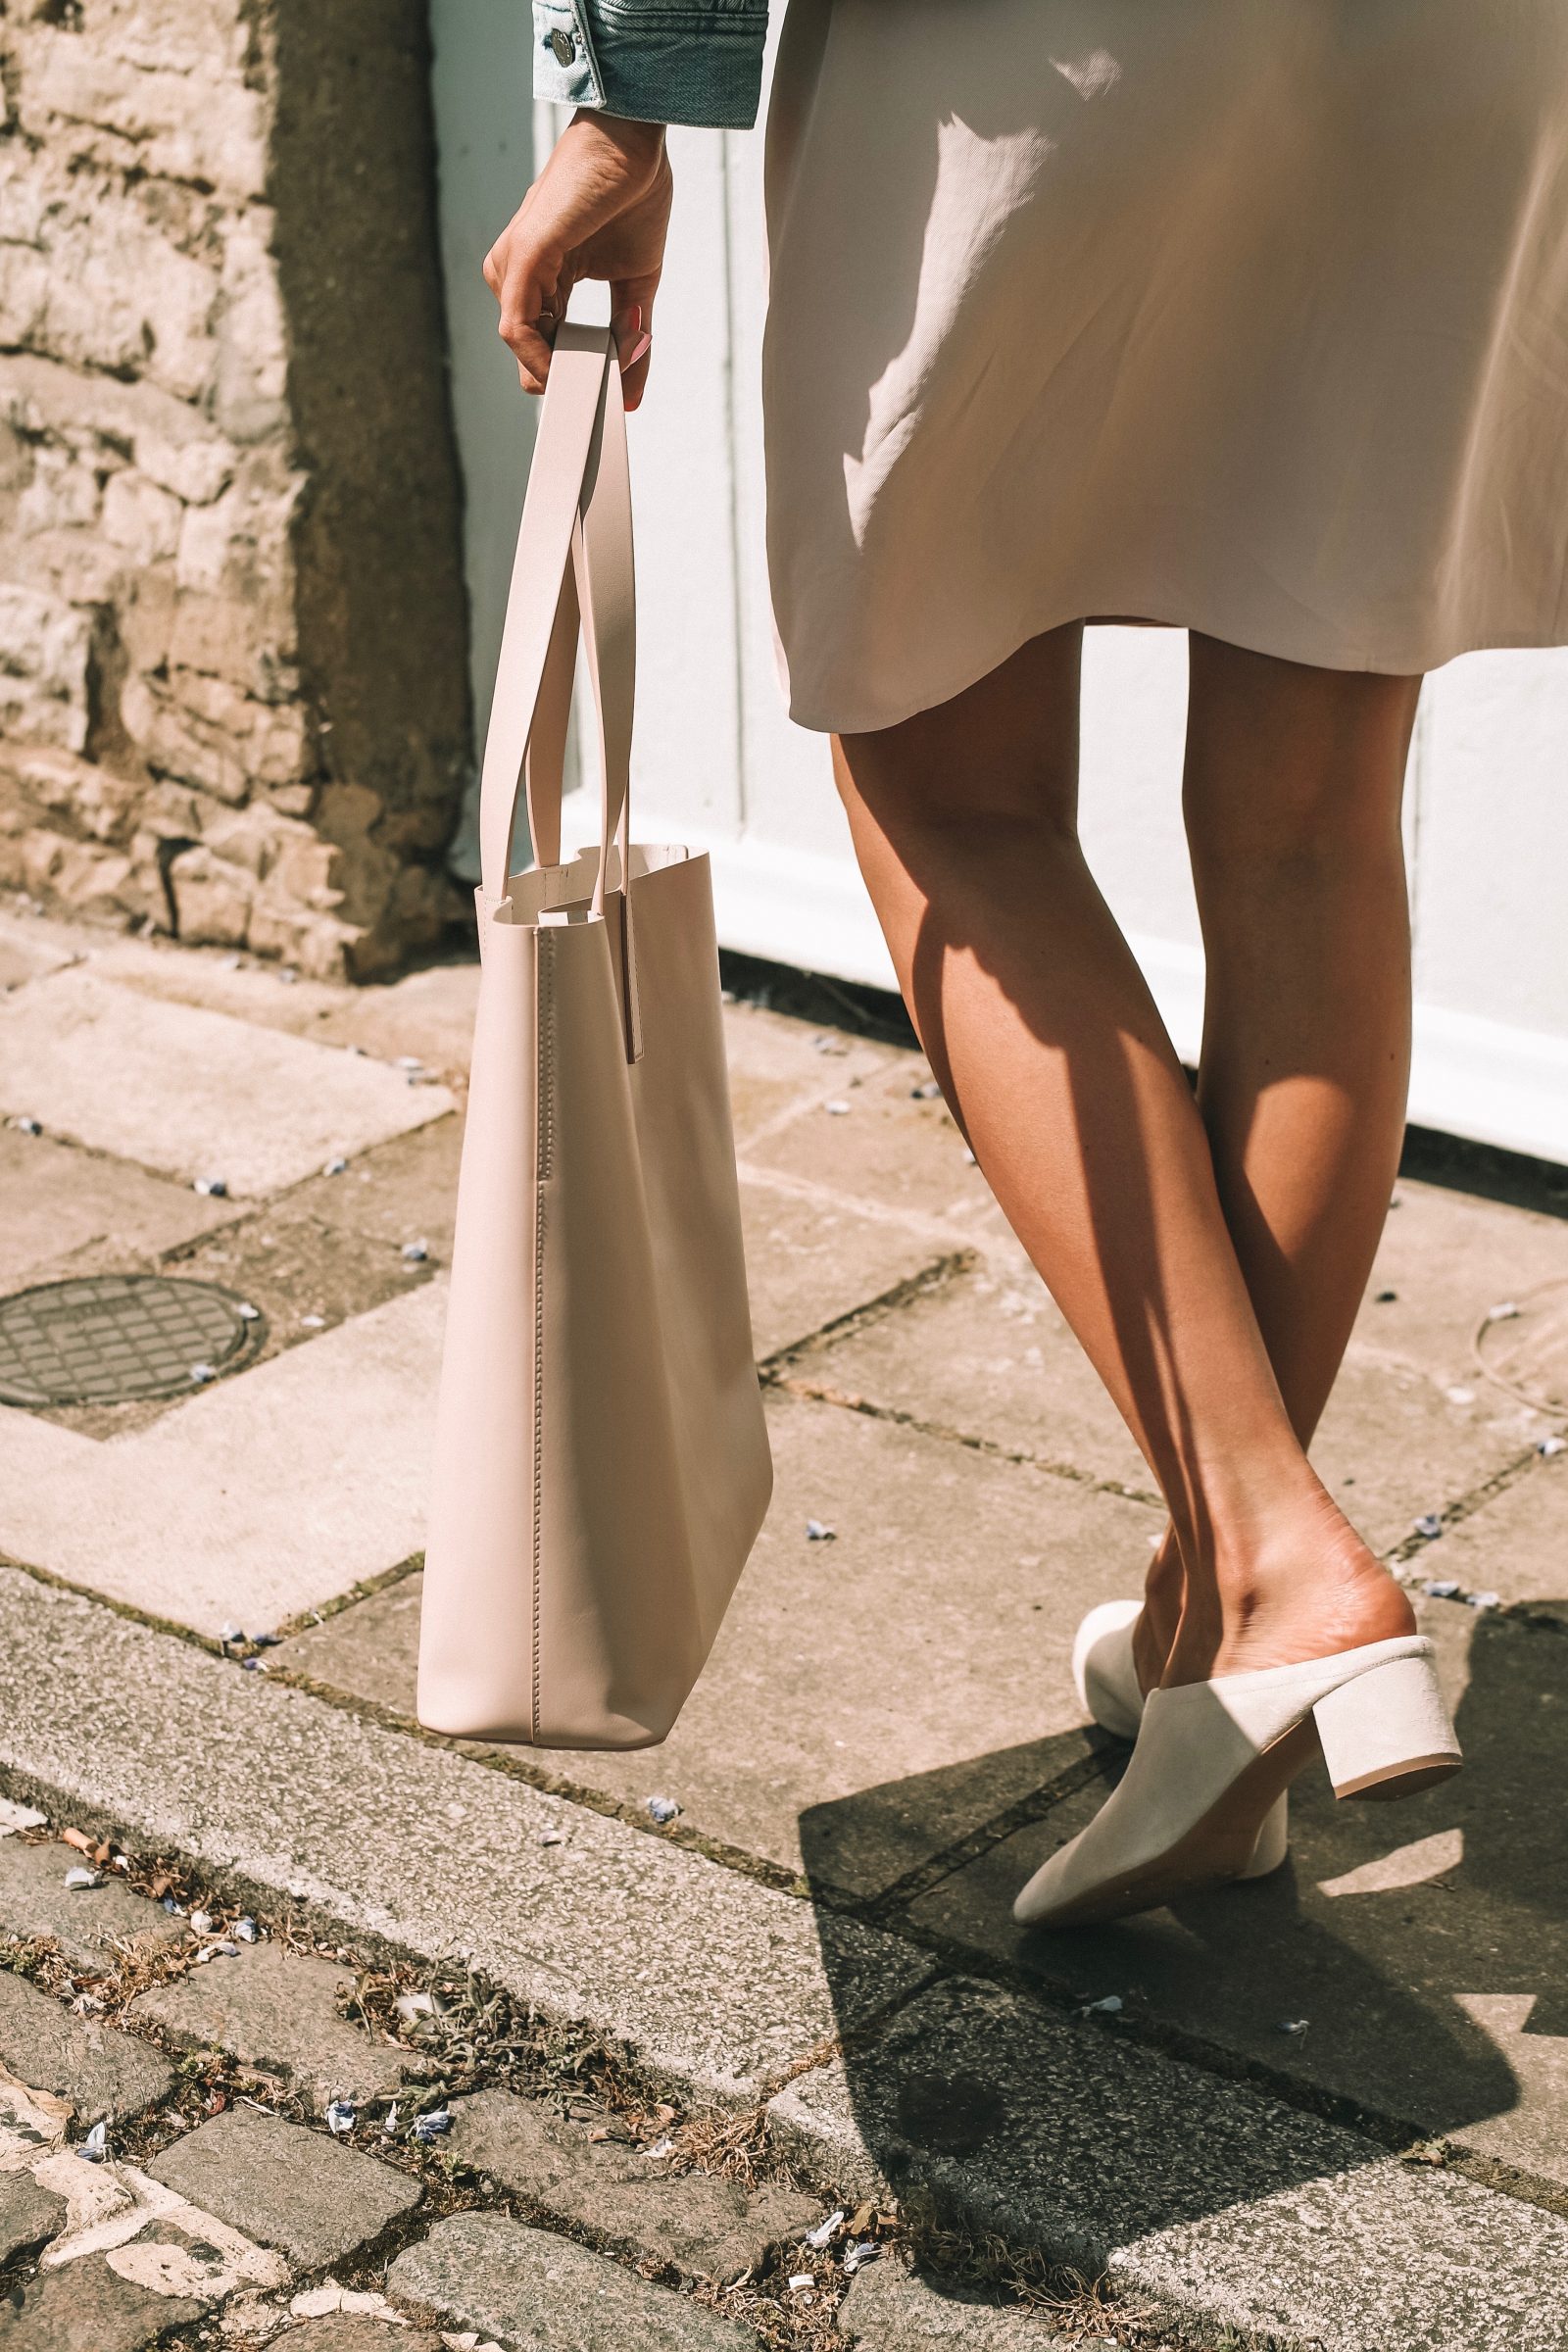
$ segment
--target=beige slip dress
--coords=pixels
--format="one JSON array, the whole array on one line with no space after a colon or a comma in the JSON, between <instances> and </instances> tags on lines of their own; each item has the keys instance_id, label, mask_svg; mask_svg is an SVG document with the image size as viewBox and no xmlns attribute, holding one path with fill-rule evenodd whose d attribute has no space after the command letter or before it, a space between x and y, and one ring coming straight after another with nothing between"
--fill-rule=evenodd
<instances>
[{"instance_id":1,"label":"beige slip dress","mask_svg":"<svg viewBox=\"0 0 1568 2352\"><path fill-rule=\"evenodd\" d=\"M813 729L875 729L951 698L1037 633L1078 617L1124 616L1192 627L1274 656L1336 668L1416 673L1471 648L1568 643L1568 0L789 0L768 115L766 187L770 295L763 363L769 563L778 652L793 717Z\"/></svg>"}]
</instances>

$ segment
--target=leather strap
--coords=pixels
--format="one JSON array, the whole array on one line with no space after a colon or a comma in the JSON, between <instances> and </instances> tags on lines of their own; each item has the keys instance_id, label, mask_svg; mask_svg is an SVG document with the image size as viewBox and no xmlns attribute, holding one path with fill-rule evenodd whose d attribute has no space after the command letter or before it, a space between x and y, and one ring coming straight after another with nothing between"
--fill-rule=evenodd
<instances>
[{"instance_id":1,"label":"leather strap","mask_svg":"<svg viewBox=\"0 0 1568 2352\"><path fill-rule=\"evenodd\" d=\"M579 616L599 723L602 780L600 858L593 907L602 914L612 845L620 849L619 882L624 885L629 848L629 764L635 670L634 580L626 436L619 371L611 330L567 322L558 330L517 540L482 768L479 820L482 899L495 906L506 894L518 795L525 787L536 866L559 864L564 753Z\"/></svg>"}]
</instances>

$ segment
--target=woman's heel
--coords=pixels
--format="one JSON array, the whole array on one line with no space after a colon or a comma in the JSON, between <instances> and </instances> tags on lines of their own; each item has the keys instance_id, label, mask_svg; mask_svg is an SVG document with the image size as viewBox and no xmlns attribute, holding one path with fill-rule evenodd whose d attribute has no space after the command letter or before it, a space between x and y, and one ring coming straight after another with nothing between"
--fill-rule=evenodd
<instances>
[{"instance_id":1,"label":"woman's heel","mask_svg":"<svg viewBox=\"0 0 1568 2352\"><path fill-rule=\"evenodd\" d=\"M1346 1681L1314 1704L1312 1714L1336 1797L1391 1798L1409 1794L1457 1771L1463 1758L1429 1654L1393 1658Z\"/></svg>"}]
</instances>

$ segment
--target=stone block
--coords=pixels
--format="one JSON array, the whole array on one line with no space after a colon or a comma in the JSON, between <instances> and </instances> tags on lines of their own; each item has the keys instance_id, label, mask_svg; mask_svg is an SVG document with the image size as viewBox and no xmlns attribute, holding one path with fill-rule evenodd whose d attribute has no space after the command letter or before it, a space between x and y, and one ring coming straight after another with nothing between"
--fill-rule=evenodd
<instances>
[{"instance_id":1,"label":"stone block","mask_svg":"<svg viewBox=\"0 0 1568 2352\"><path fill-rule=\"evenodd\" d=\"M55 1940L72 1967L100 1973L117 1966L120 1945L139 1956L175 1947L187 1935L183 1925L145 1897L133 1893L113 1871L104 1873L99 1886L84 1890L66 1887L67 1871L84 1861L81 1853L62 1842L36 1843L8 1839L0 1842L0 1935L20 1941L42 1936Z\"/></svg>"},{"instance_id":2,"label":"stone block","mask_svg":"<svg viewBox=\"0 0 1568 2352\"><path fill-rule=\"evenodd\" d=\"M640 2352L758 2352L752 2330L570 2241L497 2215L465 2211L437 2224L428 2236L398 2255L386 2281L392 2298L416 2317L530 2348L530 2352L603 2352L609 2344L635 2344Z\"/></svg>"},{"instance_id":3,"label":"stone block","mask_svg":"<svg viewBox=\"0 0 1568 2352\"><path fill-rule=\"evenodd\" d=\"M223 1959L135 1996L128 2015L158 2027L178 2048L220 2048L244 2064L272 2075L303 2091L321 2112L335 2096L359 2099L395 2095L405 2077L404 2054L373 2041L340 2014L337 1993L354 1982L354 1971L265 1941L241 1949L238 1958Z\"/></svg>"},{"instance_id":4,"label":"stone block","mask_svg":"<svg viewBox=\"0 0 1568 2352\"><path fill-rule=\"evenodd\" d=\"M0 304L24 320L27 347L74 366L143 376L180 399L199 400L213 378L213 317L220 285L218 270L185 247L199 241L210 211L200 197L172 183L127 185L113 170L73 171L70 155L37 148L11 168L15 208L33 235L0 255Z\"/></svg>"},{"instance_id":5,"label":"stone block","mask_svg":"<svg viewBox=\"0 0 1568 2352\"><path fill-rule=\"evenodd\" d=\"M37 807L68 816L76 827L98 841L121 840L139 804L142 788L135 780L120 776L104 766L61 750L8 746L3 756L3 774Z\"/></svg>"},{"instance_id":6,"label":"stone block","mask_svg":"<svg viewBox=\"0 0 1568 2352\"><path fill-rule=\"evenodd\" d=\"M355 1046L379 1059L394 1060L411 1054L418 1055L427 1069L448 1078L466 1077L479 986L479 966L475 959L435 964L388 984L369 983L340 997L323 1012L316 1034L324 1042Z\"/></svg>"},{"instance_id":7,"label":"stone block","mask_svg":"<svg viewBox=\"0 0 1568 2352\"><path fill-rule=\"evenodd\" d=\"M0 730L7 738L80 753L85 746L88 720L87 676L92 635L92 613L63 598L0 582L0 644L6 649L0 666Z\"/></svg>"},{"instance_id":8,"label":"stone block","mask_svg":"<svg viewBox=\"0 0 1568 2352\"><path fill-rule=\"evenodd\" d=\"M276 258L271 241L275 231L271 215L254 207L227 224L221 275L222 300L216 330L216 370L213 411L218 425L238 444L255 443L287 427L287 332Z\"/></svg>"},{"instance_id":9,"label":"stone block","mask_svg":"<svg viewBox=\"0 0 1568 2352\"><path fill-rule=\"evenodd\" d=\"M230 1220L238 1213L235 1205L151 1176L128 1161L115 1160L12 1128L0 1128L0 1186L7 1203L7 1216L0 1228L0 1293L17 1288L26 1279L58 1278L70 1270L123 1270L147 1261Z\"/></svg>"},{"instance_id":10,"label":"stone block","mask_svg":"<svg viewBox=\"0 0 1568 2352\"><path fill-rule=\"evenodd\" d=\"M944 2352L944 2347L962 2346L962 2352L1054 2352L1064 2344L1060 2327L1041 2311L988 2301L978 2291L921 2277L897 2260L882 2257L857 2273L836 2316L837 2332L866 2352ZM1105 2313L1106 2325L1115 2326L1114 2310Z\"/></svg>"},{"instance_id":11,"label":"stone block","mask_svg":"<svg viewBox=\"0 0 1568 2352\"><path fill-rule=\"evenodd\" d=\"M35 2251L61 2230L68 2209L65 2199L37 2182L25 2171L0 2171L0 2271L18 2257ZM4 2320L0 2317L0 2340L3 2340Z\"/></svg>"},{"instance_id":12,"label":"stone block","mask_svg":"<svg viewBox=\"0 0 1568 2352\"><path fill-rule=\"evenodd\" d=\"M22 2083L70 2101L80 2132L101 2119L122 2125L169 2098L174 2085L173 2071L163 2057L144 2042L99 2022L76 2017L65 2006L22 1979L0 1970L0 2061Z\"/></svg>"},{"instance_id":13,"label":"stone block","mask_svg":"<svg viewBox=\"0 0 1568 2352\"><path fill-rule=\"evenodd\" d=\"M421 1541L428 1489L430 1433L444 1305L444 1287L432 1281L194 1394L111 1445L23 1411L0 1413L0 1548L57 1575L215 1638L226 1622L268 1631L406 1560Z\"/></svg>"},{"instance_id":14,"label":"stone block","mask_svg":"<svg viewBox=\"0 0 1568 2352\"><path fill-rule=\"evenodd\" d=\"M893 1067L898 1058L889 1048L820 1029L811 1024L743 1001L724 1005L723 1022L735 1135L744 1156L753 1143L806 1110L839 1098L852 1080L861 1084Z\"/></svg>"},{"instance_id":15,"label":"stone block","mask_svg":"<svg viewBox=\"0 0 1568 2352\"><path fill-rule=\"evenodd\" d=\"M0 988L8 989L74 962L82 952L83 940L69 926L56 924L38 915L6 912L0 901Z\"/></svg>"},{"instance_id":16,"label":"stone block","mask_svg":"<svg viewBox=\"0 0 1568 2352\"><path fill-rule=\"evenodd\" d=\"M199 844L171 859L167 871L179 938L192 944L244 945L249 931L255 892L255 883L243 867L225 861Z\"/></svg>"},{"instance_id":17,"label":"stone block","mask_svg":"<svg viewBox=\"0 0 1568 2352\"><path fill-rule=\"evenodd\" d=\"M308 977L328 981L342 981L353 973L363 933L356 927L333 914L299 907L282 899L270 896L265 886L254 902L247 943L253 953L276 957L290 963Z\"/></svg>"},{"instance_id":18,"label":"stone block","mask_svg":"<svg viewBox=\"0 0 1568 2352\"><path fill-rule=\"evenodd\" d=\"M309 2272L342 2261L379 2236L392 2223L415 2209L422 2195L416 2180L318 2132L288 2124L254 2109L231 2108L177 2141L146 2165L148 2173L199 2207Z\"/></svg>"},{"instance_id":19,"label":"stone block","mask_svg":"<svg viewBox=\"0 0 1568 2352\"><path fill-rule=\"evenodd\" d=\"M230 28L226 38L195 35L187 46L165 42L162 57L122 47L113 34L90 41L74 30L38 21L26 26L19 47L21 122L33 138L59 140L67 126L80 146L108 161L123 161L158 178L206 183L233 203L262 194L265 170L264 93L247 82L242 52Z\"/></svg>"},{"instance_id":20,"label":"stone block","mask_svg":"<svg viewBox=\"0 0 1568 2352\"><path fill-rule=\"evenodd\" d=\"M453 2129L447 2143L454 2157L496 2181L559 2226L588 2230L615 2250L723 2283L763 2265L773 2248L798 2238L822 2219L820 2202L770 2182L750 2193L737 2181L700 2173L676 2175L639 2149L589 2140L583 2128L557 2119L535 2102L494 2090L452 2101Z\"/></svg>"},{"instance_id":21,"label":"stone block","mask_svg":"<svg viewBox=\"0 0 1568 2352\"><path fill-rule=\"evenodd\" d=\"M45 2272L28 2284L0 2285L0 2342L7 2352L140 2352L162 2341L171 2330L200 2319L207 2306L203 2301L157 2292L122 2278L102 2255L92 2254Z\"/></svg>"},{"instance_id":22,"label":"stone block","mask_svg":"<svg viewBox=\"0 0 1568 2352\"><path fill-rule=\"evenodd\" d=\"M389 2326L385 2319L373 2314L338 2313L304 2321L273 2340L285 2352L446 2352L445 2339L435 2331L416 2328Z\"/></svg>"},{"instance_id":23,"label":"stone block","mask_svg":"<svg viewBox=\"0 0 1568 2352\"><path fill-rule=\"evenodd\" d=\"M32 450L30 478L16 504L14 527L24 538L59 528L83 529L97 521L105 500L98 471L72 449L48 445Z\"/></svg>"},{"instance_id":24,"label":"stone block","mask_svg":"<svg viewBox=\"0 0 1568 2352\"><path fill-rule=\"evenodd\" d=\"M102 526L106 537L125 552L129 560L142 567L173 556L177 549L184 509L175 495L124 468L110 476L103 495Z\"/></svg>"}]
</instances>

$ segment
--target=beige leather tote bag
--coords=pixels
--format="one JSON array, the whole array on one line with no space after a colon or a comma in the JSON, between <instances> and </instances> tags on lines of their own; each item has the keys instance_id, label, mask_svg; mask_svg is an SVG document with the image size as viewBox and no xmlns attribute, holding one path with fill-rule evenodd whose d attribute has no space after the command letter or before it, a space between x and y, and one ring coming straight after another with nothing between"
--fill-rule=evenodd
<instances>
[{"instance_id":1,"label":"beige leather tote bag","mask_svg":"<svg viewBox=\"0 0 1568 2352\"><path fill-rule=\"evenodd\" d=\"M628 785L634 649L630 503L620 379L609 331L566 324L558 332L519 533L480 788L481 882L476 894L482 965L439 1402L422 1610L417 1717L443 1733L561 1747L635 1747L665 1738L704 1662L766 1509L772 1477L749 1319L708 858L676 846L629 846ZM580 614L599 716L604 789L599 845L561 861L562 766ZM535 865L512 875L510 850L520 773L525 775Z\"/></svg>"}]
</instances>

